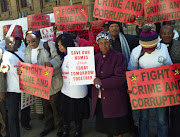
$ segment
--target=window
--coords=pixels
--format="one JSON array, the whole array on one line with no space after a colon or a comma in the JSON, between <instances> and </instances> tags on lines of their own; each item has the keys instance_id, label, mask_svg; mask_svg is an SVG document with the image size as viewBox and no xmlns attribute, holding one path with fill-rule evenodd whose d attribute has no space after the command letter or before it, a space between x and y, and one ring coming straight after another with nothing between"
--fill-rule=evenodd
<instances>
[{"instance_id":1,"label":"window","mask_svg":"<svg viewBox=\"0 0 180 137\"><path fill-rule=\"evenodd\" d=\"M30 7L31 5L31 0L21 0L21 6L22 8L26 7Z\"/></svg>"},{"instance_id":2,"label":"window","mask_svg":"<svg viewBox=\"0 0 180 137\"><path fill-rule=\"evenodd\" d=\"M5 12L9 10L9 7L8 0L2 0L0 1L1 3L1 12Z\"/></svg>"}]
</instances>

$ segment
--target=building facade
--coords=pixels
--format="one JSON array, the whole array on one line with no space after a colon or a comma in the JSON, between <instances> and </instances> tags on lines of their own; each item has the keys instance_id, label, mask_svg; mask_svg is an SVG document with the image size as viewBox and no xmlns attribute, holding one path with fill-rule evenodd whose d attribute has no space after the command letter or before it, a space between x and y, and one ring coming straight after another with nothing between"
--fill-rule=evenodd
<instances>
[{"instance_id":1,"label":"building facade","mask_svg":"<svg viewBox=\"0 0 180 137\"><path fill-rule=\"evenodd\" d=\"M94 0L0 0L0 21L7 20L18 19L16 18L26 17L27 15L38 14L44 14L53 13L53 7L63 6L76 5L87 5L89 20L89 21L93 20L92 14L93 12L94 4Z\"/></svg>"}]
</instances>

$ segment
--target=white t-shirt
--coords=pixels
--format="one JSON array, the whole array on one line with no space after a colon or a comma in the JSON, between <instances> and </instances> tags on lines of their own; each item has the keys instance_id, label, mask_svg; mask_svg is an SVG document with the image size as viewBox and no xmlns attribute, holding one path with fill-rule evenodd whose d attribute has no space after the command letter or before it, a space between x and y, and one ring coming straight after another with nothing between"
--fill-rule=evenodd
<instances>
[{"instance_id":1,"label":"white t-shirt","mask_svg":"<svg viewBox=\"0 0 180 137\"><path fill-rule=\"evenodd\" d=\"M17 49L22 51L27 47L25 45L22 45Z\"/></svg>"},{"instance_id":2,"label":"white t-shirt","mask_svg":"<svg viewBox=\"0 0 180 137\"><path fill-rule=\"evenodd\" d=\"M17 72L18 62L21 62L18 57L17 57L13 54L7 51L5 51L3 55L3 62L7 63L8 64L10 68L8 72L7 73L7 91L10 92L14 92L21 93L19 86L19 75L18 77ZM14 52L23 60L24 60L24 52L20 51L16 51L18 52Z\"/></svg>"},{"instance_id":3,"label":"white t-shirt","mask_svg":"<svg viewBox=\"0 0 180 137\"><path fill-rule=\"evenodd\" d=\"M149 54L145 52L143 56L141 57L139 58L141 52L142 48L141 45L140 45L133 49L132 54L131 52L130 60L128 66L128 70L134 70L144 68L149 68L158 67L160 66L173 64L169 55L168 50L166 45L162 43L158 43L158 45L156 49L150 54ZM138 62L138 57L139 59L139 60Z\"/></svg>"},{"instance_id":4,"label":"white t-shirt","mask_svg":"<svg viewBox=\"0 0 180 137\"><path fill-rule=\"evenodd\" d=\"M36 48L31 50L31 62L32 64L36 64L37 62L38 51L38 47Z\"/></svg>"},{"instance_id":5,"label":"white t-shirt","mask_svg":"<svg viewBox=\"0 0 180 137\"><path fill-rule=\"evenodd\" d=\"M74 86L70 86L69 68L68 60L68 56L67 54L64 58L64 60L61 68L62 70L63 82L63 86L61 90L62 93L71 98L76 98L76 99L80 98L84 98L88 93L87 85L80 85Z\"/></svg>"}]
</instances>

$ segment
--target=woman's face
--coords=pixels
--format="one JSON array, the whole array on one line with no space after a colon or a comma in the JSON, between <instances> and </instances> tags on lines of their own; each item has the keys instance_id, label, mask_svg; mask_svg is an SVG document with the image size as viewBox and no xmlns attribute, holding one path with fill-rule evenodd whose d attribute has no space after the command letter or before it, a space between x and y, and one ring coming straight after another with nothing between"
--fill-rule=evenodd
<instances>
[{"instance_id":1,"label":"woman's face","mask_svg":"<svg viewBox=\"0 0 180 137\"><path fill-rule=\"evenodd\" d=\"M98 39L98 44L101 52L103 53L101 54L105 54L109 51L110 47L111 44L109 40L105 39L100 39L99 41Z\"/></svg>"},{"instance_id":2,"label":"woman's face","mask_svg":"<svg viewBox=\"0 0 180 137\"><path fill-rule=\"evenodd\" d=\"M33 49L34 49L38 47L39 46L40 38L36 37L36 35L32 34L28 34L26 37L26 42L32 50Z\"/></svg>"},{"instance_id":3,"label":"woman's face","mask_svg":"<svg viewBox=\"0 0 180 137\"><path fill-rule=\"evenodd\" d=\"M58 41L58 47L61 52L66 53L67 51L67 50L61 43L61 41Z\"/></svg>"}]
</instances>

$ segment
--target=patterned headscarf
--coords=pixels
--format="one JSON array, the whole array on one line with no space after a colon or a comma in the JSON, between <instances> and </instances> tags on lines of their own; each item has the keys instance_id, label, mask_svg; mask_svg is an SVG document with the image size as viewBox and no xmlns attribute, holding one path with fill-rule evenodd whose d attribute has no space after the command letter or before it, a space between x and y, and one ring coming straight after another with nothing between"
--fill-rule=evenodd
<instances>
[{"instance_id":1,"label":"patterned headscarf","mask_svg":"<svg viewBox=\"0 0 180 137\"><path fill-rule=\"evenodd\" d=\"M97 42L101 39L108 39L106 40L111 41L111 36L109 32L105 31L101 31L96 37L96 42L99 43Z\"/></svg>"}]
</instances>

